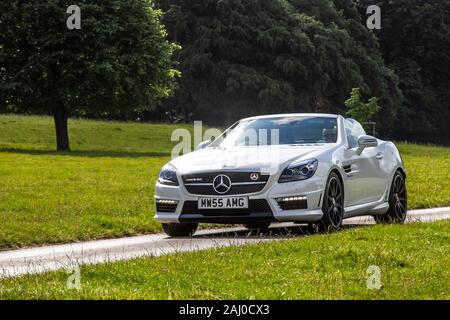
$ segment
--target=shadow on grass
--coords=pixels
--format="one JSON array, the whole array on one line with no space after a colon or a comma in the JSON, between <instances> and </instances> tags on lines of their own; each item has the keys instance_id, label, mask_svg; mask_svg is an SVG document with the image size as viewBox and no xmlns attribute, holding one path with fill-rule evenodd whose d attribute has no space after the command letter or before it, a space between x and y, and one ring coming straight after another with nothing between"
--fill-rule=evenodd
<instances>
[{"instance_id":1,"label":"shadow on grass","mask_svg":"<svg viewBox=\"0 0 450 320\"><path fill-rule=\"evenodd\" d=\"M78 151L80 150L65 152L60 152L52 150L39 150L27 149L5 148L0 148L0 152L14 153L18 154L33 155L42 155L59 156L82 157L105 157L128 158L155 157L160 157L169 156L172 154L169 152L138 152L116 151Z\"/></svg>"},{"instance_id":2,"label":"shadow on grass","mask_svg":"<svg viewBox=\"0 0 450 320\"><path fill-rule=\"evenodd\" d=\"M282 239L300 237L311 235L319 235L325 233L313 232L305 225L291 225L293 226L274 227L264 230L250 230L244 229L234 230L227 231L219 230L216 232L212 230L206 234L199 234L192 237L194 239L208 238L217 239L221 238L236 239ZM346 224L342 226L342 230L352 229L358 227L367 227L371 224Z\"/></svg>"}]
</instances>

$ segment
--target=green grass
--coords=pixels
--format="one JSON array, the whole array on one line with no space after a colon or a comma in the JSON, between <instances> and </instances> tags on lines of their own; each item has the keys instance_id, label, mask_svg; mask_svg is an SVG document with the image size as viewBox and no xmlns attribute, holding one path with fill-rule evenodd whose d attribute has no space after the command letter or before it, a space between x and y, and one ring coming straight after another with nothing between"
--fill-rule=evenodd
<instances>
[{"instance_id":1,"label":"green grass","mask_svg":"<svg viewBox=\"0 0 450 320\"><path fill-rule=\"evenodd\" d=\"M425 208L446 206L450 205L450 148L400 143L397 145L401 153L407 172L408 204L409 208Z\"/></svg>"},{"instance_id":2,"label":"green grass","mask_svg":"<svg viewBox=\"0 0 450 320\"><path fill-rule=\"evenodd\" d=\"M125 157L138 156L151 156L170 155L171 149L176 143L170 141L172 131L178 128L192 129L192 126L180 124L175 125L159 124L146 124L129 122L103 121L69 119L69 131L71 147L75 153L87 156L106 155L116 155ZM37 150L52 154L55 149L55 137L53 119L48 117L9 115L0 115L0 150L32 151Z\"/></svg>"},{"instance_id":3,"label":"green grass","mask_svg":"<svg viewBox=\"0 0 450 320\"><path fill-rule=\"evenodd\" d=\"M328 235L315 235L303 238L238 247L217 249L191 253L182 253L156 258L144 258L102 265L81 267L81 290L70 290L65 287L69 275L65 271L53 272L40 275L31 275L0 281L0 299L7 299L450 299L450 220L428 224L420 223L401 225L359 227ZM381 290L371 290L367 288L367 268L373 264L381 269Z\"/></svg>"},{"instance_id":4,"label":"green grass","mask_svg":"<svg viewBox=\"0 0 450 320\"><path fill-rule=\"evenodd\" d=\"M161 166L169 160L171 149L174 144L170 139L173 130L180 127L189 128L183 125L149 125L145 124L75 120L69 121L72 153L60 153L53 151L55 147L54 127L50 117L29 117L10 115L0 115L0 220L0 248L72 241L76 240L123 236L147 232L160 232L160 225L153 218L153 195L155 180Z\"/></svg>"},{"instance_id":5,"label":"green grass","mask_svg":"<svg viewBox=\"0 0 450 320\"><path fill-rule=\"evenodd\" d=\"M9 115L0 115L0 248L5 248L121 236L143 233L160 232L160 226L153 218L153 190L157 174L161 166L169 160L172 147L176 142L170 142L171 132L178 127L191 129L193 126L73 120L69 120L72 153L59 153L54 151L55 143L53 120L49 117L36 117ZM450 205L450 148L399 144L407 167L410 208L419 208Z\"/></svg>"}]
</instances>

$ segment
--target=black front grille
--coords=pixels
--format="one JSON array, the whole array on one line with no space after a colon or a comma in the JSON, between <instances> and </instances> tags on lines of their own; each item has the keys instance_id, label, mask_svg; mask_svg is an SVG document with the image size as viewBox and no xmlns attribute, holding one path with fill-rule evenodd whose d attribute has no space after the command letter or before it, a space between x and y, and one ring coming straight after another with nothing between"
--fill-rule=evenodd
<instances>
[{"instance_id":1,"label":"black front grille","mask_svg":"<svg viewBox=\"0 0 450 320\"><path fill-rule=\"evenodd\" d=\"M262 191L266 184L254 184L252 185L232 185L231 189L226 193L221 195L230 195L245 194L254 193ZM218 193L213 189L212 185L208 186L204 186L184 185L189 193L199 195L218 195Z\"/></svg>"},{"instance_id":2,"label":"black front grille","mask_svg":"<svg viewBox=\"0 0 450 320\"><path fill-rule=\"evenodd\" d=\"M269 174L262 174L256 171L247 172L229 172L224 171L220 172L211 172L191 174L187 174L182 176L183 182L187 183L191 182L208 183L212 183L215 177L222 174L226 175L230 178L232 182L266 182L269 178ZM250 173L258 173L259 179L254 181L250 179Z\"/></svg>"},{"instance_id":3,"label":"black front grille","mask_svg":"<svg viewBox=\"0 0 450 320\"><path fill-rule=\"evenodd\" d=\"M157 203L156 206L156 211L159 212L163 212L174 213L176 211L177 205L178 204L163 204Z\"/></svg>"},{"instance_id":4,"label":"black front grille","mask_svg":"<svg viewBox=\"0 0 450 320\"><path fill-rule=\"evenodd\" d=\"M182 211L182 215L185 214L199 214L205 216L215 216L238 215L249 215L253 213L268 213L272 214L272 211L267 201L263 199L250 199L249 202L249 207L246 209L198 209L198 201L185 201Z\"/></svg>"},{"instance_id":5,"label":"black front grille","mask_svg":"<svg viewBox=\"0 0 450 320\"><path fill-rule=\"evenodd\" d=\"M226 193L222 193L219 195L227 195L246 194L259 192L263 190L270 176L267 174L263 174L256 172L213 172L182 175L184 185L189 193L199 195L216 195L220 194L214 190L213 185L214 178L222 174L228 176L230 179L232 184L230 190ZM252 180L249 176L253 173L258 173L258 179Z\"/></svg>"},{"instance_id":6,"label":"black front grille","mask_svg":"<svg viewBox=\"0 0 450 320\"><path fill-rule=\"evenodd\" d=\"M277 200L278 205L279 205L282 210L294 210L307 209L307 200L305 199L306 200L288 201L283 201Z\"/></svg>"}]
</instances>

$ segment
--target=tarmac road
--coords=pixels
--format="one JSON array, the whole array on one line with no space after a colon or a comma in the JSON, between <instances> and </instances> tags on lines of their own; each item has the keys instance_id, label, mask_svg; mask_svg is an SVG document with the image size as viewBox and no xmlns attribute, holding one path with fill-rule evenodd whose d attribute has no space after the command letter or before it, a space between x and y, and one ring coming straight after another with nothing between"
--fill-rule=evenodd
<instances>
[{"instance_id":1,"label":"tarmac road","mask_svg":"<svg viewBox=\"0 0 450 320\"><path fill-rule=\"evenodd\" d=\"M146 256L159 256L179 252L202 250L219 247L234 246L267 241L273 241L302 236L305 227L288 223L272 224L270 231L263 233L251 232L243 228L227 228L204 230L200 230L191 238L171 238L164 234L147 235L113 239L92 241L6 251L0 252L0 277L10 277L32 273L38 273L65 268L70 269L77 265L84 264L95 264L135 258ZM407 223L418 221L427 222L439 220L450 219L450 207L442 208L408 211ZM344 220L344 224L349 227L374 224L373 217L359 217Z\"/></svg>"}]
</instances>

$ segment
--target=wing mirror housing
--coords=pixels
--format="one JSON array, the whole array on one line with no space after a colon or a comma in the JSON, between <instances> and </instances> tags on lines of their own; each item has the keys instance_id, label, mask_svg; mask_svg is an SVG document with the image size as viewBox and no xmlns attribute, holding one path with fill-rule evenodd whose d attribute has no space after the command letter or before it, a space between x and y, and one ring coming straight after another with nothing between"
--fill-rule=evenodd
<instances>
[{"instance_id":1,"label":"wing mirror housing","mask_svg":"<svg viewBox=\"0 0 450 320\"><path fill-rule=\"evenodd\" d=\"M209 140L208 141L204 141L199 144L198 143L197 150L203 149L209 146L213 141Z\"/></svg>"},{"instance_id":2,"label":"wing mirror housing","mask_svg":"<svg viewBox=\"0 0 450 320\"><path fill-rule=\"evenodd\" d=\"M378 146L378 141L375 137L367 135L362 135L364 136L360 136L358 140L358 149L356 150L356 154L360 155L366 147L367 148L374 147Z\"/></svg>"}]
</instances>

